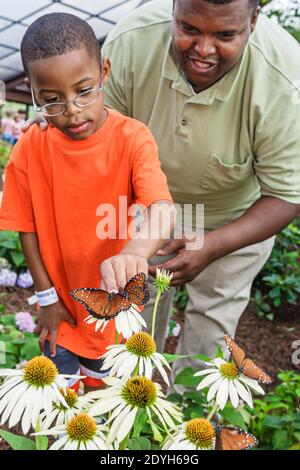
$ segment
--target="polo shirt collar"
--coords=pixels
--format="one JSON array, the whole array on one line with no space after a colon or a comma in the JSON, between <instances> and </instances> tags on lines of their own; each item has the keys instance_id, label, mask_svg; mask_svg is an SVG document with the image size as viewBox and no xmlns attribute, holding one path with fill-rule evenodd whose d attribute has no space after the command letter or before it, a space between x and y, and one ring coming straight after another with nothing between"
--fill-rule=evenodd
<instances>
[{"instance_id":1,"label":"polo shirt collar","mask_svg":"<svg viewBox=\"0 0 300 470\"><path fill-rule=\"evenodd\" d=\"M247 61L249 45L247 44L240 62L219 81L207 89L195 95L192 90L182 71L181 72L172 52L172 38L170 37L167 44L162 67L161 77L172 82L171 88L176 90L189 97L193 102L201 104L212 105L215 99L224 102L228 101L239 79Z\"/></svg>"}]
</instances>

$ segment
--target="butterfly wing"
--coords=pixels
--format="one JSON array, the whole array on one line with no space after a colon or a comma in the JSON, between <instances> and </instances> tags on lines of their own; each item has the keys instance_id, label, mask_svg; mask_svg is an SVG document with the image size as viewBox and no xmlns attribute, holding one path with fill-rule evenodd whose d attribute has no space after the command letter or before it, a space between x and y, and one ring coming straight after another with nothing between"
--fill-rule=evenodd
<instances>
[{"instance_id":1,"label":"butterfly wing","mask_svg":"<svg viewBox=\"0 0 300 470\"><path fill-rule=\"evenodd\" d=\"M234 341L232 339L229 335L226 334L224 335L225 341L238 368L240 368L245 358L245 353L243 349Z\"/></svg>"},{"instance_id":2,"label":"butterfly wing","mask_svg":"<svg viewBox=\"0 0 300 470\"><path fill-rule=\"evenodd\" d=\"M238 368L240 372L249 377L253 379L258 380L263 383L268 384L272 383L272 378L252 360L245 357L245 353L243 349L236 343L232 339L229 335L225 335L225 340L227 345Z\"/></svg>"},{"instance_id":3,"label":"butterfly wing","mask_svg":"<svg viewBox=\"0 0 300 470\"><path fill-rule=\"evenodd\" d=\"M125 287L125 290L128 294L130 301L138 306L146 304L150 298L150 292L149 292L146 280L146 275L143 273L139 273L129 280Z\"/></svg>"},{"instance_id":4,"label":"butterfly wing","mask_svg":"<svg viewBox=\"0 0 300 470\"><path fill-rule=\"evenodd\" d=\"M109 293L105 290L94 288L79 288L74 290L70 293L73 298L77 301L81 303L90 314L92 316L98 319L105 319L109 320L117 316L120 311L130 308L131 304L130 299L125 298L120 294Z\"/></svg>"},{"instance_id":5,"label":"butterfly wing","mask_svg":"<svg viewBox=\"0 0 300 470\"><path fill-rule=\"evenodd\" d=\"M216 429L216 450L247 450L254 447L258 445L258 441L255 436L241 429L227 426L220 426L218 425Z\"/></svg>"},{"instance_id":6,"label":"butterfly wing","mask_svg":"<svg viewBox=\"0 0 300 470\"><path fill-rule=\"evenodd\" d=\"M265 384L269 384L273 381L271 377L261 368L253 361L250 359L245 359L241 366L240 371L246 376L259 381Z\"/></svg>"}]
</instances>

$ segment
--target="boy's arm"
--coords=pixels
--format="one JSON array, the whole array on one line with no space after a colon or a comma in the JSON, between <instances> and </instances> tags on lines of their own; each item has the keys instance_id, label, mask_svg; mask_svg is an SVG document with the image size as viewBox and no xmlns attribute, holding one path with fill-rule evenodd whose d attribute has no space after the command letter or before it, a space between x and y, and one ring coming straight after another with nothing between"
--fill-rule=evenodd
<instances>
[{"instance_id":1,"label":"boy's arm","mask_svg":"<svg viewBox=\"0 0 300 470\"><path fill-rule=\"evenodd\" d=\"M63 320L68 321L71 326L75 326L75 321L60 299L59 301L46 307L40 307L37 316L38 321L36 331L39 335L39 343L42 351L44 351L46 338L50 333L50 352L51 356L56 356L56 339L58 327ZM30 272L33 278L36 290L39 292L54 287L45 268L40 254L38 241L36 233L20 232L20 239L25 258Z\"/></svg>"},{"instance_id":2,"label":"boy's arm","mask_svg":"<svg viewBox=\"0 0 300 470\"><path fill-rule=\"evenodd\" d=\"M132 238L118 255L109 258L102 263L100 268L102 278L100 287L110 292L123 289L128 281L139 272L143 272L148 276L148 260L166 243L175 227L175 221L176 215L174 206L170 201L165 200L161 201L157 201L148 207L144 212L144 220L139 230L132 233Z\"/></svg>"}]
</instances>

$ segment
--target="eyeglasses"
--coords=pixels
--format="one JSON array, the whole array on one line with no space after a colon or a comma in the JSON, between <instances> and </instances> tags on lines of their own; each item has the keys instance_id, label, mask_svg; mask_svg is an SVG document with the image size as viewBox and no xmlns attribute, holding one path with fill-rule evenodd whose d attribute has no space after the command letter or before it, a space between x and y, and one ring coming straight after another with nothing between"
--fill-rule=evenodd
<instances>
[{"instance_id":1,"label":"eyeglasses","mask_svg":"<svg viewBox=\"0 0 300 470\"><path fill-rule=\"evenodd\" d=\"M97 88L85 91L79 94L72 99L68 101L64 102L59 102L51 103L39 106L36 103L32 86L31 87L31 91L33 106L36 112L39 112L46 116L57 116L65 113L68 103L74 103L77 107L81 108L86 107L92 104L98 100L101 91L103 90L102 82L101 80L101 84L99 88Z\"/></svg>"}]
</instances>

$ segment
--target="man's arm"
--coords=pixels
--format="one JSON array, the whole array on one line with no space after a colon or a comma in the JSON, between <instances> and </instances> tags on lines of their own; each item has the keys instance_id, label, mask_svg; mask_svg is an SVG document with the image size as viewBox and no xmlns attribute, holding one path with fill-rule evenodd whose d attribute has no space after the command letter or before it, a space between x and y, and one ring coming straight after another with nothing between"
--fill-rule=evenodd
<instances>
[{"instance_id":1,"label":"man's arm","mask_svg":"<svg viewBox=\"0 0 300 470\"><path fill-rule=\"evenodd\" d=\"M278 198L265 196L256 201L242 216L228 224L205 234L203 248L199 250L186 250L184 240L174 240L169 242L165 246L158 254L165 255L176 252L180 249L180 253L173 259L163 264L149 267L150 274L154 274L157 267L164 268L172 272L174 276L172 284L175 286L183 284L192 280L206 268L209 264L218 259L241 248L260 242L278 233L292 221L297 215L300 209L300 205L290 203Z\"/></svg>"},{"instance_id":2,"label":"man's arm","mask_svg":"<svg viewBox=\"0 0 300 470\"><path fill-rule=\"evenodd\" d=\"M42 352L44 351L46 338L50 333L50 353L52 356L56 356L56 339L58 327L63 320L68 321L71 326L75 326L75 321L63 304L59 299L59 301L46 307L40 307L37 316L38 322L36 331L39 335L39 341ZM36 233L30 233L20 232L20 239L25 258L30 272L33 278L36 290L41 291L51 288L53 285L43 263L40 253L38 241Z\"/></svg>"}]
</instances>

